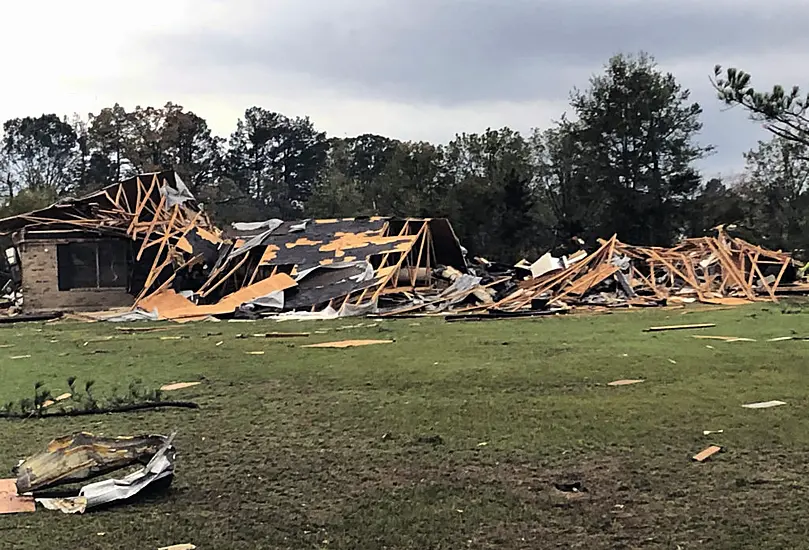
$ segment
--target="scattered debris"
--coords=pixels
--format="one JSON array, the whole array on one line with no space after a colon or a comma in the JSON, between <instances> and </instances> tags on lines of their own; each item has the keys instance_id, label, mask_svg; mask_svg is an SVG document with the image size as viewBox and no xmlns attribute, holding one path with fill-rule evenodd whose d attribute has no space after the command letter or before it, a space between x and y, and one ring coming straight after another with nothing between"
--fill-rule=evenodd
<instances>
[{"instance_id":1,"label":"scattered debris","mask_svg":"<svg viewBox=\"0 0 809 550\"><path fill-rule=\"evenodd\" d=\"M184 382L167 384L160 387L160 391L174 391L187 388L196 386L202 383L198 381L196 382Z\"/></svg>"},{"instance_id":2,"label":"scattered debris","mask_svg":"<svg viewBox=\"0 0 809 550\"><path fill-rule=\"evenodd\" d=\"M809 293L803 266L787 253L765 249L729 235L723 226L716 227L716 236L686 239L671 248L631 246L612 236L591 253L581 249L563 258L544 253L538 259L507 266L476 257L471 263L447 219L378 217L236 223L223 230L213 224L179 176L171 170L138 175L85 196L65 199L49 207L0 220L0 235L12 237L15 276L10 288L0 288L0 307L9 311L0 322L56 319L63 313L49 311L55 304L71 310L110 308L103 313L69 313L70 318L119 322L162 319L181 323L212 318L243 322L268 317L279 319L332 319L359 315L400 316L443 315L449 320L477 320L552 315L579 308L600 310L681 305L697 302L731 307L762 300L777 301L783 295ZM46 273L28 280L23 292L21 280L34 263ZM69 291L88 288L92 293ZM78 257L95 259L77 263ZM144 332L164 329L148 327Z\"/></svg>"},{"instance_id":3,"label":"scattered debris","mask_svg":"<svg viewBox=\"0 0 809 550\"><path fill-rule=\"evenodd\" d=\"M196 546L192 544L186 544L180 544L158 548L157 550L195 550Z\"/></svg>"},{"instance_id":4,"label":"scattered debris","mask_svg":"<svg viewBox=\"0 0 809 550\"><path fill-rule=\"evenodd\" d=\"M752 409L757 409L770 408L784 405L788 404L786 402L775 400L770 401L762 402L741 405L745 408Z\"/></svg>"},{"instance_id":5,"label":"scattered debris","mask_svg":"<svg viewBox=\"0 0 809 550\"><path fill-rule=\"evenodd\" d=\"M722 429L718 430L705 430L703 431L703 435L707 436L709 435L716 434L720 434L724 433L724 430Z\"/></svg>"},{"instance_id":6,"label":"scattered debris","mask_svg":"<svg viewBox=\"0 0 809 550\"><path fill-rule=\"evenodd\" d=\"M643 332L659 332L663 331L684 330L694 329L713 328L717 325L710 323L706 323L702 324L673 325L666 326L650 327Z\"/></svg>"},{"instance_id":7,"label":"scattered debris","mask_svg":"<svg viewBox=\"0 0 809 550\"><path fill-rule=\"evenodd\" d=\"M16 360L29 358L33 357L30 355L20 355L16 356L11 356L10 359L12 360Z\"/></svg>"},{"instance_id":8,"label":"scattered debris","mask_svg":"<svg viewBox=\"0 0 809 550\"><path fill-rule=\"evenodd\" d=\"M138 462L148 461L161 449L168 439L164 436L156 435L147 435L132 437L110 437L98 436L85 432L80 432L75 434L55 439L48 444L46 451L27 458L12 470L17 475L16 484L18 492L23 493L44 489L57 485L81 481L105 474Z\"/></svg>"},{"instance_id":9,"label":"scattered debris","mask_svg":"<svg viewBox=\"0 0 809 550\"><path fill-rule=\"evenodd\" d=\"M344 348L393 343L395 340L343 340L345 341L327 342L316 344L305 345L300 347L307 348Z\"/></svg>"},{"instance_id":10,"label":"scattered debris","mask_svg":"<svg viewBox=\"0 0 809 550\"><path fill-rule=\"evenodd\" d=\"M600 249L560 270L552 258L546 258L539 269L517 284L517 288L493 306L501 310L514 311L549 307L586 308L647 307L696 301L709 304L736 306L759 300L777 301L779 295L809 293L809 284L799 281L801 264L786 253L768 250L729 235L723 226L715 227L716 236L686 239L671 248L633 246L622 243L614 236L608 240L600 240ZM540 300L545 303L537 307Z\"/></svg>"},{"instance_id":11,"label":"scattered debris","mask_svg":"<svg viewBox=\"0 0 809 550\"><path fill-rule=\"evenodd\" d=\"M642 379L621 379L623 380L618 380L611 382L606 385L610 386L620 386L631 385L641 383L645 381Z\"/></svg>"},{"instance_id":12,"label":"scattered debris","mask_svg":"<svg viewBox=\"0 0 809 550\"><path fill-rule=\"evenodd\" d=\"M720 446L712 445L691 458L693 460L699 462L703 462L709 458L717 453L721 452L724 449Z\"/></svg>"},{"instance_id":13,"label":"scattered debris","mask_svg":"<svg viewBox=\"0 0 809 550\"><path fill-rule=\"evenodd\" d=\"M676 365L677 363L677 361L672 359L668 359L668 361L672 364Z\"/></svg>"},{"instance_id":14,"label":"scattered debris","mask_svg":"<svg viewBox=\"0 0 809 550\"><path fill-rule=\"evenodd\" d=\"M157 437L162 438L162 443L144 467L120 479L108 479L83 486L77 496L64 498L38 498L35 500L49 509L57 509L67 513L83 513L88 509L118 501L124 501L132 498L148 486L162 481L170 484L173 478L176 453L172 444L175 434L167 438L162 436L148 436L152 438ZM66 482L62 479L58 479L59 485Z\"/></svg>"}]
</instances>

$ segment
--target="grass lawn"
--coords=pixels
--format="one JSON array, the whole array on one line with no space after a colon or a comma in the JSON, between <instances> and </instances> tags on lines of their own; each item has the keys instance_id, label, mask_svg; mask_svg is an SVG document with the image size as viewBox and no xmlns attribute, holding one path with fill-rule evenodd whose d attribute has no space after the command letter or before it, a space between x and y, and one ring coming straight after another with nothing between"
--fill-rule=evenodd
<instances>
[{"instance_id":1,"label":"grass lawn","mask_svg":"<svg viewBox=\"0 0 809 550\"><path fill-rule=\"evenodd\" d=\"M65 390L68 376L96 380L95 393L124 392L133 378L151 387L174 381L204 380L203 384L170 395L199 402L202 408L35 420L0 420L0 468L9 472L18 459L41 450L51 438L79 430L116 435L177 431L177 476L168 493L76 517L48 511L0 517L0 547L18 549L147 549L190 541L202 549L311 548L809 548L805 519L809 508L809 341L766 342L767 338L809 334L809 309L767 304L732 309L646 310L606 315L457 323L437 319L363 320L311 323L199 323L172 327L167 333L122 334L114 324L38 323L0 326L0 361L0 403L32 395L35 381L44 381L55 396ZM352 338L394 339L396 343L343 350L300 348L301 344ZM238 332L313 331L307 339L236 339ZM659 333L642 332L651 325L716 322L717 328ZM713 442L726 450L700 465L689 458ZM757 410L742 409L742 403L783 399L787 406ZM746 337L757 342L694 340L693 333ZM581 482L586 492L565 493L554 484ZM607 382L625 378L646 380L633 386L608 387ZM725 433L703 436L703 430L721 430ZM180 340L160 340L165 335L185 336Z\"/></svg>"}]
</instances>

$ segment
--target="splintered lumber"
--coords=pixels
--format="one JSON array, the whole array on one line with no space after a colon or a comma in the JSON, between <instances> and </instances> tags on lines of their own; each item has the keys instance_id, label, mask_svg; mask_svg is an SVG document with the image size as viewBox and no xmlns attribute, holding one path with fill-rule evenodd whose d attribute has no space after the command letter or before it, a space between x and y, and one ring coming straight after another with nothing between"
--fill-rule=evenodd
<instances>
[{"instance_id":1,"label":"splintered lumber","mask_svg":"<svg viewBox=\"0 0 809 550\"><path fill-rule=\"evenodd\" d=\"M615 236L608 240L599 240L600 248L583 259L570 265L566 269L553 271L518 284L518 289L492 306L503 311L516 311L529 308L534 300L542 297L551 304L562 304L574 307L593 304L586 299L598 291L597 303L606 307L658 305L660 301L681 302L699 301L704 303L734 306L760 301L778 301L779 295L792 292L809 294L809 284L781 284L789 267L796 265L789 254L765 249L728 235L723 226L718 226L716 236L685 239L671 248L634 246L620 242Z\"/></svg>"},{"instance_id":2,"label":"splintered lumber","mask_svg":"<svg viewBox=\"0 0 809 550\"><path fill-rule=\"evenodd\" d=\"M696 329L713 328L717 325L710 323L705 323L703 324L697 324L675 325L661 326L651 327L643 331L646 332L659 332L666 331L683 330Z\"/></svg>"},{"instance_id":3,"label":"splintered lumber","mask_svg":"<svg viewBox=\"0 0 809 550\"><path fill-rule=\"evenodd\" d=\"M712 445L691 458L697 462L703 462L712 456L722 451L722 447L716 445Z\"/></svg>"}]
</instances>

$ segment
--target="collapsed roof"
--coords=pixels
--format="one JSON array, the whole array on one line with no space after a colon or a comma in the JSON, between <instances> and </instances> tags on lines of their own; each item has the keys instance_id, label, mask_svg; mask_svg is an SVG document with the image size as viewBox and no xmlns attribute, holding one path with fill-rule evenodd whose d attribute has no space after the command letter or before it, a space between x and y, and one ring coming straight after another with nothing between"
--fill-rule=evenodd
<instances>
[{"instance_id":1,"label":"collapsed roof","mask_svg":"<svg viewBox=\"0 0 809 550\"><path fill-rule=\"evenodd\" d=\"M278 220L234 225L226 234L213 225L174 171L140 175L78 199L66 199L44 209L0 220L0 234L12 234L17 245L28 240L96 236L126 238L133 243L131 289L134 309L141 308L163 318L188 319L232 313L244 305L277 310L329 310L373 309L381 296L432 285L434 269L440 265L466 270L464 252L447 219L352 218L290 222Z\"/></svg>"}]
</instances>

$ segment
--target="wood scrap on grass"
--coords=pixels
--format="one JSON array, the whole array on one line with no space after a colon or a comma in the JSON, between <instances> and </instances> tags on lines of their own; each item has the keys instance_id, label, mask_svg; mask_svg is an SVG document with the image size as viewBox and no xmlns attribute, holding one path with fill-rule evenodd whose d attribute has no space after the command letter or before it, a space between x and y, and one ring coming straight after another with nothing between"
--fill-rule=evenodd
<instances>
[{"instance_id":1,"label":"wood scrap on grass","mask_svg":"<svg viewBox=\"0 0 809 550\"><path fill-rule=\"evenodd\" d=\"M692 460L702 463L714 455L722 451L723 449L721 446L713 445L702 451L696 455L692 457Z\"/></svg>"},{"instance_id":2,"label":"wood scrap on grass","mask_svg":"<svg viewBox=\"0 0 809 550\"><path fill-rule=\"evenodd\" d=\"M327 342L316 344L312 344L300 346L304 348L335 348L340 349L345 348L394 343L394 340L343 340L345 341Z\"/></svg>"},{"instance_id":3,"label":"wood scrap on grass","mask_svg":"<svg viewBox=\"0 0 809 550\"><path fill-rule=\"evenodd\" d=\"M164 385L159 388L162 391L174 391L187 388L196 386L202 383L198 381L196 382L180 382L168 384Z\"/></svg>"},{"instance_id":4,"label":"wood scrap on grass","mask_svg":"<svg viewBox=\"0 0 809 550\"><path fill-rule=\"evenodd\" d=\"M632 385L644 382L644 379L621 379L623 380L618 380L611 382L606 385L610 386L621 386Z\"/></svg>"},{"instance_id":5,"label":"wood scrap on grass","mask_svg":"<svg viewBox=\"0 0 809 550\"><path fill-rule=\"evenodd\" d=\"M717 326L712 323L704 323L702 324L671 325L663 326L650 327L644 330L644 332L660 332L664 331L687 330L696 329L713 328Z\"/></svg>"}]
</instances>

